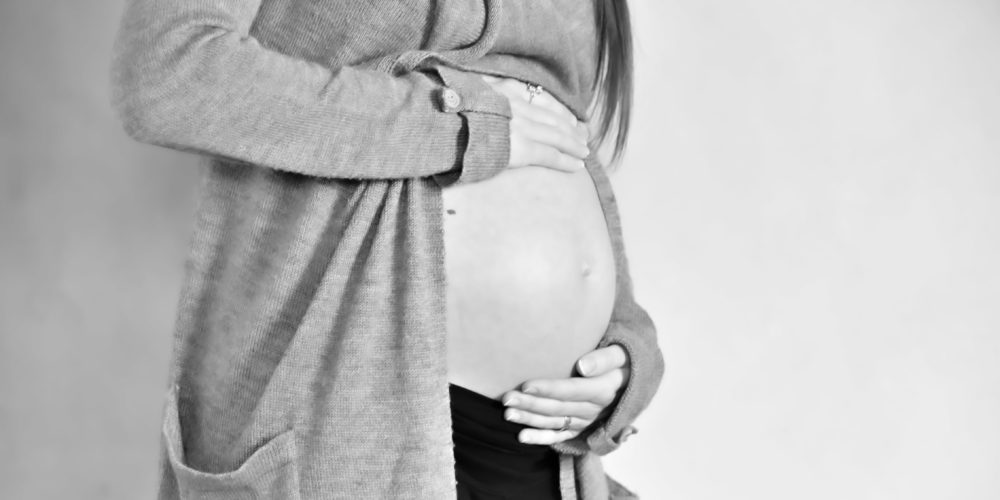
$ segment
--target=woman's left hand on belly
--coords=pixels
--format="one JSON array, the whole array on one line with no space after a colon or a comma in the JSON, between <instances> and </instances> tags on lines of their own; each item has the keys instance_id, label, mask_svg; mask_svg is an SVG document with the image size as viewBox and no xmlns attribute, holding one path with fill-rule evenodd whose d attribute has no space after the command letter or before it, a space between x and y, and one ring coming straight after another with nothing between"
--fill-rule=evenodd
<instances>
[{"instance_id":1,"label":"woman's left hand on belly","mask_svg":"<svg viewBox=\"0 0 1000 500\"><path fill-rule=\"evenodd\" d=\"M508 408L504 413L507 420L532 427L520 432L519 439L525 443L550 445L574 438L594 422L607 416L612 410L611 406L625 386L629 373L628 355L618 344L588 352L577 361L576 367L581 376L558 379L532 379L521 384L521 390L508 391L501 399Z\"/></svg>"}]
</instances>

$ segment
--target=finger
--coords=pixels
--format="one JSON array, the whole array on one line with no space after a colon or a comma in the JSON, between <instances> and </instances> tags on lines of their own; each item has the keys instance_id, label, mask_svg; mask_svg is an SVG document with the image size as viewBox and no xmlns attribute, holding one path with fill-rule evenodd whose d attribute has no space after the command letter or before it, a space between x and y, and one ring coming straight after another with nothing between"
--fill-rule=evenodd
<instances>
[{"instance_id":1,"label":"finger","mask_svg":"<svg viewBox=\"0 0 1000 500\"><path fill-rule=\"evenodd\" d=\"M577 372L584 376L591 376L603 374L613 369L625 367L629 360L626 352L619 344L613 344L606 347L592 350L577 360L576 367Z\"/></svg>"},{"instance_id":2,"label":"finger","mask_svg":"<svg viewBox=\"0 0 1000 500\"><path fill-rule=\"evenodd\" d=\"M589 400L561 400L530 395L515 391L511 391L503 396L504 405L513 409L538 415L561 418L568 416L591 420L597 417L603 407Z\"/></svg>"},{"instance_id":3,"label":"finger","mask_svg":"<svg viewBox=\"0 0 1000 500\"><path fill-rule=\"evenodd\" d=\"M558 379L537 379L528 381L522 384L522 393L534 396L563 401L588 401L603 406L610 404L624 384L626 374L623 369L613 369L607 373L591 377L577 377Z\"/></svg>"},{"instance_id":4,"label":"finger","mask_svg":"<svg viewBox=\"0 0 1000 500\"><path fill-rule=\"evenodd\" d=\"M557 119L560 125L566 124L568 133L572 134L577 140L584 144L589 144L590 138L590 132L589 127L586 122L580 120L569 108L559 101L552 94L544 92L528 105L537 109L542 109ZM537 102L538 106L531 106Z\"/></svg>"},{"instance_id":5,"label":"finger","mask_svg":"<svg viewBox=\"0 0 1000 500\"><path fill-rule=\"evenodd\" d=\"M568 123L575 126L579 121L570 109L560 101L549 91L542 87L541 92L537 94L531 99L530 104L536 107L544 109L556 116L563 122ZM525 101L527 102L530 94L527 90L527 86L525 82L519 82L521 85L521 91Z\"/></svg>"},{"instance_id":6,"label":"finger","mask_svg":"<svg viewBox=\"0 0 1000 500\"><path fill-rule=\"evenodd\" d=\"M570 377L572 378L548 379L535 379L527 381L521 385L521 392L527 395L564 401L592 401L609 388L603 384L607 382L599 377L588 378L580 377Z\"/></svg>"},{"instance_id":7,"label":"finger","mask_svg":"<svg viewBox=\"0 0 1000 500\"><path fill-rule=\"evenodd\" d=\"M570 155L564 154L555 148L535 143L530 143L529 146L531 150L530 156L532 159L526 164L545 167L564 172L573 173L585 169L585 164L583 160L577 159Z\"/></svg>"},{"instance_id":8,"label":"finger","mask_svg":"<svg viewBox=\"0 0 1000 500\"><path fill-rule=\"evenodd\" d=\"M505 418L506 420L539 429L560 430L566 430L562 427L567 424L566 429L581 431L592 423L593 419L582 418L569 415L561 416L541 415L534 413L510 408L505 411Z\"/></svg>"},{"instance_id":9,"label":"finger","mask_svg":"<svg viewBox=\"0 0 1000 500\"><path fill-rule=\"evenodd\" d=\"M563 117L549 109L514 100L512 103L512 114L522 117L541 124L552 126L573 139L585 148L588 146L589 132L585 126L578 123L567 121Z\"/></svg>"},{"instance_id":10,"label":"finger","mask_svg":"<svg viewBox=\"0 0 1000 500\"><path fill-rule=\"evenodd\" d=\"M541 93L536 95L529 103L529 93L527 89L527 83L518 79L506 77L500 78L490 76L495 80L486 80L498 90L514 101L519 102L542 108L558 117L560 122L569 124L575 127L580 121L569 108L556 99L552 94L543 88Z\"/></svg>"},{"instance_id":11,"label":"finger","mask_svg":"<svg viewBox=\"0 0 1000 500\"><path fill-rule=\"evenodd\" d=\"M590 144L591 136L591 131L587 122L580 121L575 124L576 133L581 137L585 143Z\"/></svg>"},{"instance_id":12,"label":"finger","mask_svg":"<svg viewBox=\"0 0 1000 500\"><path fill-rule=\"evenodd\" d=\"M513 114L520 117L529 119L532 121L560 128L565 131L568 135L576 135L575 126L556 113L550 110L534 104L530 104L523 100L515 99L511 101L511 109Z\"/></svg>"},{"instance_id":13,"label":"finger","mask_svg":"<svg viewBox=\"0 0 1000 500\"><path fill-rule=\"evenodd\" d=\"M562 152L573 156L579 159L585 159L589 153L588 147L583 143L576 140L574 135L568 133L559 127L537 122L530 120L518 120L522 131L529 138L534 141L547 146L553 147Z\"/></svg>"},{"instance_id":14,"label":"finger","mask_svg":"<svg viewBox=\"0 0 1000 500\"><path fill-rule=\"evenodd\" d=\"M539 122L557 126L582 144L588 144L590 136L590 131L586 122L578 121L574 115L553 99L549 99L554 102L556 106L545 106L533 103L530 104L523 100L517 99L511 99L512 112Z\"/></svg>"},{"instance_id":15,"label":"finger","mask_svg":"<svg viewBox=\"0 0 1000 500\"><path fill-rule=\"evenodd\" d=\"M519 441L526 444L530 444L549 445L565 441L573 438L579 435L579 431L572 430L560 431L527 428L523 429L519 432Z\"/></svg>"},{"instance_id":16,"label":"finger","mask_svg":"<svg viewBox=\"0 0 1000 500\"><path fill-rule=\"evenodd\" d=\"M584 161L563 153L554 147L536 142L533 138L529 137L511 121L511 150L509 163L510 167L539 166L571 173L585 169Z\"/></svg>"},{"instance_id":17,"label":"finger","mask_svg":"<svg viewBox=\"0 0 1000 500\"><path fill-rule=\"evenodd\" d=\"M543 89L542 93L537 95L531 102L532 105L546 110L556 116L562 121L575 126L578 120L574 114L552 94Z\"/></svg>"},{"instance_id":18,"label":"finger","mask_svg":"<svg viewBox=\"0 0 1000 500\"><path fill-rule=\"evenodd\" d=\"M511 78L499 78L484 74L483 79L497 91L507 96L514 116L523 115L540 122L561 126L578 141L585 145L589 142L590 131L585 122L578 120L574 114L551 95L543 90L531 103L528 103L525 82Z\"/></svg>"}]
</instances>

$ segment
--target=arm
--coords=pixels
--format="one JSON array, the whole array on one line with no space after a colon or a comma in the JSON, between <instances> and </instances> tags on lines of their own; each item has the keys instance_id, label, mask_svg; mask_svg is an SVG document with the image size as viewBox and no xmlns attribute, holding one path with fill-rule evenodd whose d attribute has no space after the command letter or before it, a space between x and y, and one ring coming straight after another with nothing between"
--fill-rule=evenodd
<instances>
[{"instance_id":1,"label":"arm","mask_svg":"<svg viewBox=\"0 0 1000 500\"><path fill-rule=\"evenodd\" d=\"M603 456L618 448L627 437L636 431L632 424L640 413L646 409L660 385L665 371L663 356L658 343L655 327L647 312L635 301L632 282L625 250L618 209L610 183L602 166L598 164L590 168L599 194L606 209L608 229L611 236L617 269L616 296L609 327L597 348L620 345L627 355L627 381L610 408L608 418L600 419L573 438L552 445L556 450L563 453L580 454L591 451Z\"/></svg>"},{"instance_id":2,"label":"arm","mask_svg":"<svg viewBox=\"0 0 1000 500\"><path fill-rule=\"evenodd\" d=\"M659 385L664 371L662 355L656 343L655 330L646 312L628 298L624 305L619 305L607 330L598 346L578 360L576 370L579 376L559 379L533 379L523 383L520 390L511 390L503 396L504 405L511 407L505 414L506 418L529 426L518 433L522 442L551 445L560 453L583 454L589 451L604 455L619 447L636 429L630 425L648 405Z\"/></svg>"},{"instance_id":3,"label":"arm","mask_svg":"<svg viewBox=\"0 0 1000 500\"><path fill-rule=\"evenodd\" d=\"M632 424L641 412L645 410L659 387L664 371L664 361L656 340L655 327L645 311L633 301L621 308L622 314L633 314L631 319L613 319L607 333L598 346L600 348L615 344L620 345L626 352L629 359L628 379L609 416L597 422L595 426L572 439L553 445L556 450L566 453L589 451L604 455L618 448L629 435L637 432Z\"/></svg>"},{"instance_id":4,"label":"arm","mask_svg":"<svg viewBox=\"0 0 1000 500\"><path fill-rule=\"evenodd\" d=\"M434 72L415 71L396 76L384 71L348 66L332 68L267 49L249 34L262 0L129 0L114 48L112 67L112 102L128 134L139 141L307 175L332 178L377 179L436 175L459 182L471 182L492 176L508 165L510 144L510 103L475 74L445 68ZM450 88L459 96L459 105L441 103L443 89Z\"/></svg>"},{"instance_id":5,"label":"arm","mask_svg":"<svg viewBox=\"0 0 1000 500\"><path fill-rule=\"evenodd\" d=\"M655 328L646 311L635 302L614 198L602 166L590 168L604 206L615 255L617 273L616 296L610 322L598 346L579 360L575 369L581 376L559 379L533 379L523 383L520 390L509 391L503 396L504 404L510 408L505 414L507 418L529 426L518 434L522 441L537 444L548 444L561 453L580 455L589 452L604 455L618 448L628 436L637 430L630 424L646 409L660 384L664 373L664 360L658 345Z\"/></svg>"}]
</instances>

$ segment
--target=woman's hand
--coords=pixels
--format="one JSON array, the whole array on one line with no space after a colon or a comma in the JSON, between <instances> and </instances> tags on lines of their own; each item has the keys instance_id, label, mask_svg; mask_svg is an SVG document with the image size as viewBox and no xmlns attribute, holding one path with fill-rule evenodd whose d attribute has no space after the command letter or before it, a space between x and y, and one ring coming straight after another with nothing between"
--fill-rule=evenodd
<instances>
[{"instance_id":1,"label":"woman's hand","mask_svg":"<svg viewBox=\"0 0 1000 500\"><path fill-rule=\"evenodd\" d=\"M480 76L497 91L508 97L512 114L510 122L510 168L534 165L570 172L578 171L584 168L583 159L589 155L588 141L589 133L585 122L580 122L569 109L544 90L529 102L526 84L521 80L490 75Z\"/></svg>"},{"instance_id":2,"label":"woman's hand","mask_svg":"<svg viewBox=\"0 0 1000 500\"><path fill-rule=\"evenodd\" d=\"M629 365L627 353L618 344L588 352L577 361L576 370L583 376L560 379L536 379L523 382L520 391L509 391L501 398L508 408L505 412L505 419L532 427L521 431L519 436L520 442L536 444L553 444L574 438L595 421L606 417L629 377ZM567 423L566 416L570 417L568 428L560 430Z\"/></svg>"}]
</instances>

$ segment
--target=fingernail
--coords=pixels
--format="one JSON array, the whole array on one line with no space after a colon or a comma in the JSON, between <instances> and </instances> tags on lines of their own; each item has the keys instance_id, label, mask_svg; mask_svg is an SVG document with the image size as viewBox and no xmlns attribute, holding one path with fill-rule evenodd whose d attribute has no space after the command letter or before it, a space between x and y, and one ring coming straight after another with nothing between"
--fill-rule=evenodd
<instances>
[{"instance_id":1,"label":"fingernail","mask_svg":"<svg viewBox=\"0 0 1000 500\"><path fill-rule=\"evenodd\" d=\"M591 370L591 366L587 363L582 360L577 362L577 369L580 374L586 376L589 372Z\"/></svg>"},{"instance_id":2,"label":"fingernail","mask_svg":"<svg viewBox=\"0 0 1000 500\"><path fill-rule=\"evenodd\" d=\"M518 405L518 400L517 398L512 396L512 397L507 398L507 399L504 404L506 406Z\"/></svg>"},{"instance_id":3,"label":"fingernail","mask_svg":"<svg viewBox=\"0 0 1000 500\"><path fill-rule=\"evenodd\" d=\"M521 443L530 444L532 443L532 438L531 440L530 436L526 436L522 433L519 433L518 438Z\"/></svg>"},{"instance_id":4,"label":"fingernail","mask_svg":"<svg viewBox=\"0 0 1000 500\"><path fill-rule=\"evenodd\" d=\"M506 420L510 421L514 421L520 418L520 417L519 413L515 410L508 410L505 414L505 416Z\"/></svg>"},{"instance_id":5,"label":"fingernail","mask_svg":"<svg viewBox=\"0 0 1000 500\"><path fill-rule=\"evenodd\" d=\"M530 394L536 394L538 391L536 387L532 386L528 386L523 389L523 393Z\"/></svg>"}]
</instances>

